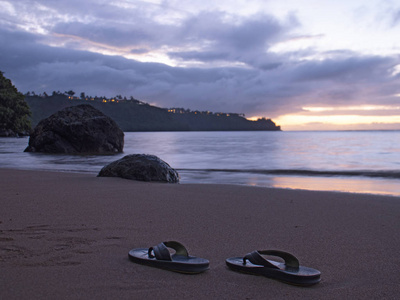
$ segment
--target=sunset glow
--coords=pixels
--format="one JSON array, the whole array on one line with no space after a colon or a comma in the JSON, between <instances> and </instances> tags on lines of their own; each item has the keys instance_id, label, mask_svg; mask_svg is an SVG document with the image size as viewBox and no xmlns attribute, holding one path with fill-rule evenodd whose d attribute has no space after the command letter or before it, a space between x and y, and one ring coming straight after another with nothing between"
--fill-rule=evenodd
<instances>
[{"instance_id":1,"label":"sunset glow","mask_svg":"<svg viewBox=\"0 0 400 300\"><path fill-rule=\"evenodd\" d=\"M361 105L359 106L353 106L333 107L304 107L302 108L306 111L315 112L321 112L342 111L357 111L357 110L361 111L365 111L386 110L399 110L400 106L394 106L374 105Z\"/></svg>"},{"instance_id":2,"label":"sunset glow","mask_svg":"<svg viewBox=\"0 0 400 300\"><path fill-rule=\"evenodd\" d=\"M319 123L324 124L324 123L336 125L342 125L346 124L350 125L357 124L363 124L378 123L382 124L387 123L400 123L400 116L370 116L348 115L338 115L332 116L328 115L320 116L309 116L298 114L296 115L287 115L277 118L276 120L279 124L290 125L302 124L313 123Z\"/></svg>"}]
</instances>

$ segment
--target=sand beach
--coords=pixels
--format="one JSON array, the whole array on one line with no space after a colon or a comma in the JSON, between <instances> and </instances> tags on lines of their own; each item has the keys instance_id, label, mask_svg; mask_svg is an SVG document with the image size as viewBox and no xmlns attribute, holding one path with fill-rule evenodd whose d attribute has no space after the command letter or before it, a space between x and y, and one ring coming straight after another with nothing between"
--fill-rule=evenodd
<instances>
[{"instance_id":1,"label":"sand beach","mask_svg":"<svg viewBox=\"0 0 400 300\"><path fill-rule=\"evenodd\" d=\"M0 169L0 299L236 299L397 299L400 292L400 256L400 197L331 192L323 192L230 185L145 183L116 178L101 178L88 174ZM307 288L293 286L263 277L243 274L231 271L225 266L225 259L234 256L241 256L252 250L277 249L292 253L300 260L300 264L321 270L321 283ZM167 240L176 240L185 245L191 255L207 258L210 262L210 270L197 275L186 275L135 264L128 259L128 251L133 248L150 247Z\"/></svg>"}]
</instances>

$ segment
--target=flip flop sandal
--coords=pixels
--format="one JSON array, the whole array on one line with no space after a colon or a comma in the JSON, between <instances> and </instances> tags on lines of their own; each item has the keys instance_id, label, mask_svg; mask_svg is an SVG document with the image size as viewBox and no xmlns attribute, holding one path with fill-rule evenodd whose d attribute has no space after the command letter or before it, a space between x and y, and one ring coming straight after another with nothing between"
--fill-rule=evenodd
<instances>
[{"instance_id":1,"label":"flip flop sandal","mask_svg":"<svg viewBox=\"0 0 400 300\"><path fill-rule=\"evenodd\" d=\"M181 243L174 241L168 241L149 248L143 248L133 249L129 251L129 256L130 260L136 263L182 273L195 274L203 272L209 269L209 261L205 259L192 256L189 255L187 250ZM175 250L173 255L168 249L168 248Z\"/></svg>"},{"instance_id":2,"label":"flip flop sandal","mask_svg":"<svg viewBox=\"0 0 400 300\"><path fill-rule=\"evenodd\" d=\"M260 275L290 284L301 286L307 286L317 284L320 280L321 273L316 269L300 266L297 258L289 253L277 250L265 250L261 251L254 251L245 255L244 257L234 257L226 259L226 263L228 267L235 271L256 275ZM262 255L267 255L281 257L284 261L284 263L265 259Z\"/></svg>"}]
</instances>

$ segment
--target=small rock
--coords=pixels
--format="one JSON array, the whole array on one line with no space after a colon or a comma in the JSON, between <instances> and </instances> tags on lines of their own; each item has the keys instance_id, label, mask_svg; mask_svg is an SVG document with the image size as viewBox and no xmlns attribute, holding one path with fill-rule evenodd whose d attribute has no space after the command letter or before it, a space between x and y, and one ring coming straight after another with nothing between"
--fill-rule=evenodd
<instances>
[{"instance_id":1,"label":"small rock","mask_svg":"<svg viewBox=\"0 0 400 300\"><path fill-rule=\"evenodd\" d=\"M133 155L128 155L103 167L97 176L102 177L121 177L127 179L143 181L152 181L174 183L179 183L179 175L176 170L170 167L170 165L156 156L143 154L131 154Z\"/></svg>"}]
</instances>

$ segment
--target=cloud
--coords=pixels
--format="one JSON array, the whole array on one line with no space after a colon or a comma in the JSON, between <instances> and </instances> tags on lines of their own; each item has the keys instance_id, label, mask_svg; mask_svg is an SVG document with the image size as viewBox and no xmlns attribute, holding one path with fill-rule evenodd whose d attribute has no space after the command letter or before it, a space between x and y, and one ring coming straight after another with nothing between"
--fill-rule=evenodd
<instances>
[{"instance_id":1,"label":"cloud","mask_svg":"<svg viewBox=\"0 0 400 300\"><path fill-rule=\"evenodd\" d=\"M344 50L321 53L311 48L295 52L274 52L270 50L276 43L310 35L292 33L301 28L300 22L293 14L279 20L272 15L261 13L239 16L227 11L175 11L166 17L165 10L171 13L175 1L167 1L160 5L151 5L142 1L48 1L21 1L12 1L8 10L0 13L0 47L0 69L22 91L46 92L72 90L92 95L113 97L118 94L129 96L164 107L183 107L193 109L244 113L249 117L256 115L270 117L299 112L306 106L315 106L351 104L392 104L399 100L392 95L400 94L399 75L393 77L393 68L400 63L399 57L364 55ZM167 59L166 63L146 62L142 57L157 57ZM21 19L12 18L18 12Z\"/></svg>"},{"instance_id":2,"label":"cloud","mask_svg":"<svg viewBox=\"0 0 400 300\"><path fill-rule=\"evenodd\" d=\"M333 80L343 82L355 82L369 80L371 79L376 80L376 75L381 76L385 76L389 67L391 67L393 63L392 59L387 57L371 56L357 56L353 54L353 56L344 58L340 58L326 59L322 61L309 61L304 64L299 64L294 71L293 74L296 80L316 81L329 80Z\"/></svg>"},{"instance_id":3,"label":"cloud","mask_svg":"<svg viewBox=\"0 0 400 300\"><path fill-rule=\"evenodd\" d=\"M397 11L393 12L392 19L392 25L395 26L399 25L400 23L400 9L397 9Z\"/></svg>"},{"instance_id":4,"label":"cloud","mask_svg":"<svg viewBox=\"0 0 400 300\"><path fill-rule=\"evenodd\" d=\"M78 93L83 91L90 95L99 95L112 96L119 94L130 96L166 107L176 106L204 110L242 112L249 116L262 114L270 117L285 113L300 111L302 106L332 103L369 102L374 103L387 94L395 94L397 81L387 74L386 70L393 63L393 59L377 57L360 57L316 62L312 61L296 62L286 61L282 58L283 64L267 70L235 67L197 68L173 67L157 63L145 63L116 56L108 56L84 51L59 48L40 44L40 37L19 32L7 32L2 30L0 51L5 54L0 59L1 68L23 92L33 90L37 92L58 90L62 91L72 89ZM359 95L370 97L366 99ZM388 87L382 90L383 85Z\"/></svg>"},{"instance_id":5,"label":"cloud","mask_svg":"<svg viewBox=\"0 0 400 300\"><path fill-rule=\"evenodd\" d=\"M93 47L104 48L109 47L130 49L130 53L138 53L136 49L146 49L148 53L154 51L164 51L163 48L170 49L164 53L172 60L177 60L181 63L189 61L199 61L203 63L209 63L217 61L234 64L241 63L262 68L271 68L277 64L275 55L267 52L270 45L286 37L292 28L299 24L292 15L284 22L280 22L271 15L260 14L254 15L250 18L236 17L232 18L223 12L201 12L186 17L174 24L164 24L156 20L145 18L140 8L131 8L130 17L121 20L121 15L117 18L111 18L104 22L98 19L94 19L90 22L79 21L67 22L58 22L51 28L52 32L58 36L69 38L74 42L68 45L77 49L84 49L89 43Z\"/></svg>"}]
</instances>

